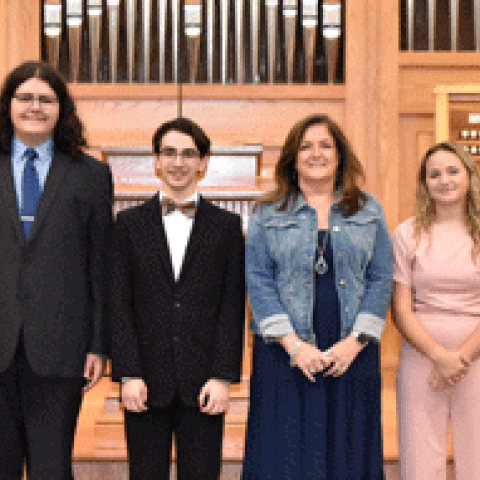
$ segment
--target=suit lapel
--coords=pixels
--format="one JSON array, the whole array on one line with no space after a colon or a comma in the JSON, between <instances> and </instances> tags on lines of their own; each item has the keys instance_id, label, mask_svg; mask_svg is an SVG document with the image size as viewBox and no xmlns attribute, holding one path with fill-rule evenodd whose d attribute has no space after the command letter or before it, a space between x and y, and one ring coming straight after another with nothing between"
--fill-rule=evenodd
<instances>
[{"instance_id":1,"label":"suit lapel","mask_svg":"<svg viewBox=\"0 0 480 480\"><path fill-rule=\"evenodd\" d=\"M195 218L194 223L186 251L178 282L181 282L185 274L191 266L193 260L198 253L198 252L202 247L211 227L209 211L209 205L201 196L199 202Z\"/></svg>"},{"instance_id":2,"label":"suit lapel","mask_svg":"<svg viewBox=\"0 0 480 480\"><path fill-rule=\"evenodd\" d=\"M149 224L148 232L144 232L151 237L147 242L147 244L152 246L152 248L158 248L161 261L162 267L172 283L174 283L174 279L173 268L169 249L162 218L160 204L159 196L157 193L150 201L145 204L145 208L147 209L147 216ZM157 256L152 255L152 259Z\"/></svg>"},{"instance_id":3,"label":"suit lapel","mask_svg":"<svg viewBox=\"0 0 480 480\"><path fill-rule=\"evenodd\" d=\"M8 155L0 155L0 193L3 197L3 204L5 209L13 224L14 230L18 240L21 245L25 245L25 236L19 214L18 206L11 164L11 157Z\"/></svg>"},{"instance_id":4,"label":"suit lapel","mask_svg":"<svg viewBox=\"0 0 480 480\"><path fill-rule=\"evenodd\" d=\"M57 153L54 157L48 173L44 189L39 201L33 226L29 236L28 242L31 242L37 233L40 226L45 219L50 208L58 192L61 185L65 184L64 179L75 161L61 153Z\"/></svg>"}]
</instances>

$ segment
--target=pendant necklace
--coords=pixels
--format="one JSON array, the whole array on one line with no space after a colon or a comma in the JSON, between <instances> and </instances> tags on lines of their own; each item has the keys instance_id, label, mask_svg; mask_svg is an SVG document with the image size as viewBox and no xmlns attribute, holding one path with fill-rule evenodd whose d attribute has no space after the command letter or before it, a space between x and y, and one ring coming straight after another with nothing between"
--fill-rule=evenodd
<instances>
[{"instance_id":1,"label":"pendant necklace","mask_svg":"<svg viewBox=\"0 0 480 480\"><path fill-rule=\"evenodd\" d=\"M314 267L314 270L320 275L324 275L328 270L328 265L324 257L324 253L327 245L328 243L328 231L327 231L323 239L322 246L318 248L318 256L317 261Z\"/></svg>"}]
</instances>

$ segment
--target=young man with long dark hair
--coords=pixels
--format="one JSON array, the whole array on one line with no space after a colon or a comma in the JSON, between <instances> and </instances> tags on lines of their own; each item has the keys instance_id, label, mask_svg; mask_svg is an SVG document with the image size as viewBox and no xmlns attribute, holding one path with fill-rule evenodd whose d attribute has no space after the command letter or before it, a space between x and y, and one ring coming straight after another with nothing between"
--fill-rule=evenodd
<instances>
[{"instance_id":1,"label":"young man with long dark hair","mask_svg":"<svg viewBox=\"0 0 480 480\"><path fill-rule=\"evenodd\" d=\"M0 480L21 479L24 460L29 480L72 480L71 459L75 428L83 392L91 388L101 377L105 350L102 328L106 311L106 253L110 237L112 186L109 167L82 153L82 149L86 144L82 127L66 84L52 67L38 62L26 62L7 75L0 94L0 409Z\"/></svg>"}]
</instances>

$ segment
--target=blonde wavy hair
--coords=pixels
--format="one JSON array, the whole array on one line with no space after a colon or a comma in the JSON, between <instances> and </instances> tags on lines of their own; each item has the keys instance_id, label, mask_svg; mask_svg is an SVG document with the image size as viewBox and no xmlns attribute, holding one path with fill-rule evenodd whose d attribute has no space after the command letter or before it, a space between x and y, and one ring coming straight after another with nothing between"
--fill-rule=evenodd
<instances>
[{"instance_id":1,"label":"blonde wavy hair","mask_svg":"<svg viewBox=\"0 0 480 480\"><path fill-rule=\"evenodd\" d=\"M469 180L469 188L467 194L466 204L467 226L471 237L473 241L472 258L477 260L480 252L480 170L472 156L460 145L454 142L444 141L432 146L426 153L422 159L417 181L415 235L417 242L417 246L422 231L429 232L430 228L436 217L436 212L435 203L428 191L426 183L426 169L429 158L435 153L439 151L444 151L454 153L463 164L468 172Z\"/></svg>"}]
</instances>

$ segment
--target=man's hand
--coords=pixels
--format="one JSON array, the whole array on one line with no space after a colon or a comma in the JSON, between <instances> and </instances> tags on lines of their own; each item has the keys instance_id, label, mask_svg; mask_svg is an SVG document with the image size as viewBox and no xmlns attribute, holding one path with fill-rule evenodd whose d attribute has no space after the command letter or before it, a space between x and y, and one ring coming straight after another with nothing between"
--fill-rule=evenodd
<instances>
[{"instance_id":1,"label":"man's hand","mask_svg":"<svg viewBox=\"0 0 480 480\"><path fill-rule=\"evenodd\" d=\"M93 353L87 353L84 369L84 377L87 381L87 383L84 387L84 393L88 392L92 388L96 385L101 378L103 374L105 363L103 357L97 354Z\"/></svg>"},{"instance_id":2,"label":"man's hand","mask_svg":"<svg viewBox=\"0 0 480 480\"><path fill-rule=\"evenodd\" d=\"M147 386L143 380L139 378L133 378L122 383L121 388L121 400L124 407L131 412L142 412L148 409L146 405L148 391Z\"/></svg>"},{"instance_id":3,"label":"man's hand","mask_svg":"<svg viewBox=\"0 0 480 480\"><path fill-rule=\"evenodd\" d=\"M230 386L229 382L219 379L212 378L203 385L198 398L200 409L202 412L212 415L224 413L227 409L229 405L230 390Z\"/></svg>"}]
</instances>

